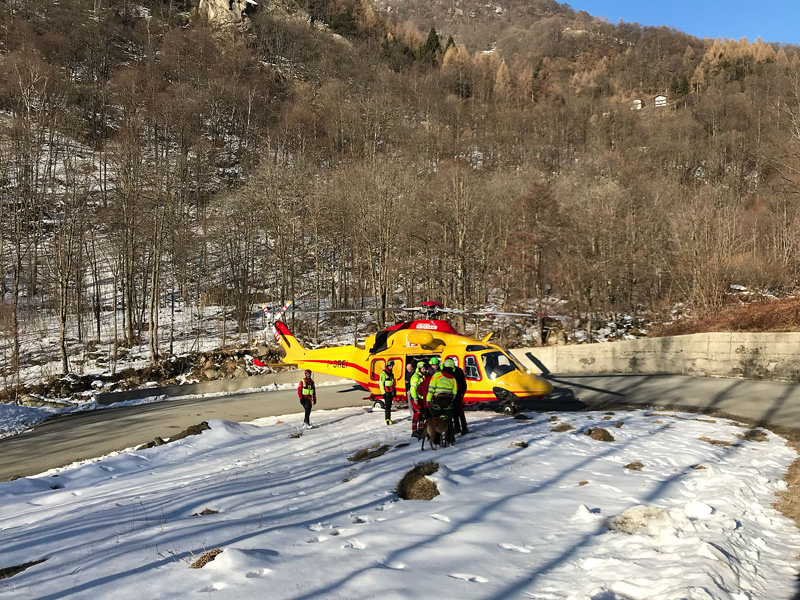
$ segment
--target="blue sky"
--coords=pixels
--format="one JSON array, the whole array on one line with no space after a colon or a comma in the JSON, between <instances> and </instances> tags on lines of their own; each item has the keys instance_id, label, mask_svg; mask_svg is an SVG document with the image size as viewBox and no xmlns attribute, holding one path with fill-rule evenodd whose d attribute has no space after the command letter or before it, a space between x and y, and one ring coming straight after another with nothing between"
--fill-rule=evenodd
<instances>
[{"instance_id":1,"label":"blue sky","mask_svg":"<svg viewBox=\"0 0 800 600\"><path fill-rule=\"evenodd\" d=\"M584 10L592 15L608 17L611 22L615 23L622 19L627 22L637 22L643 25L667 25L699 37L725 37L736 38L747 37L751 42L759 36L766 41L799 44L800 40L800 0L593 0L566 0L576 10Z\"/></svg>"}]
</instances>

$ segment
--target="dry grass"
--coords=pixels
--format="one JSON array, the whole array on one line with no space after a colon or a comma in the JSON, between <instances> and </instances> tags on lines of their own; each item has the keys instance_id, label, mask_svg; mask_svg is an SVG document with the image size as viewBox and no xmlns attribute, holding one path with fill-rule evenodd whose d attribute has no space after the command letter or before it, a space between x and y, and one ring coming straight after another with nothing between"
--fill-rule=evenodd
<instances>
[{"instance_id":1,"label":"dry grass","mask_svg":"<svg viewBox=\"0 0 800 600\"><path fill-rule=\"evenodd\" d=\"M573 430L572 426L566 423L561 423L551 428L551 432L565 432Z\"/></svg>"},{"instance_id":2,"label":"dry grass","mask_svg":"<svg viewBox=\"0 0 800 600\"><path fill-rule=\"evenodd\" d=\"M437 471L439 467L438 463L431 461L418 464L406 473L397 485L396 492L400 498L407 500L430 500L439 495L438 488L435 483L426 477Z\"/></svg>"},{"instance_id":3,"label":"dry grass","mask_svg":"<svg viewBox=\"0 0 800 600\"><path fill-rule=\"evenodd\" d=\"M713 424L717 423L717 421L710 419L706 419L694 417L692 420L700 422L709 423Z\"/></svg>"},{"instance_id":4,"label":"dry grass","mask_svg":"<svg viewBox=\"0 0 800 600\"><path fill-rule=\"evenodd\" d=\"M764 430L758 429L751 429L744 434L736 434L735 437L747 441L764 442L768 441L768 436Z\"/></svg>"},{"instance_id":5,"label":"dry grass","mask_svg":"<svg viewBox=\"0 0 800 600\"><path fill-rule=\"evenodd\" d=\"M157 437L152 441L135 448L139 450L150 448L173 442L194 435L198 435L204 431L210 429L210 427L206 421L189 427L188 428L165 441L162 437Z\"/></svg>"},{"instance_id":6,"label":"dry grass","mask_svg":"<svg viewBox=\"0 0 800 600\"><path fill-rule=\"evenodd\" d=\"M551 422L554 421L558 421L559 417L555 415L551 415L549 419Z\"/></svg>"},{"instance_id":7,"label":"dry grass","mask_svg":"<svg viewBox=\"0 0 800 600\"><path fill-rule=\"evenodd\" d=\"M680 419L684 418L676 414L663 413L655 412L651 412L653 413L648 413L644 416L653 417L672 418L676 419Z\"/></svg>"},{"instance_id":8,"label":"dry grass","mask_svg":"<svg viewBox=\"0 0 800 600\"><path fill-rule=\"evenodd\" d=\"M696 465L693 465L689 468L696 470L703 470L707 468L708 467L698 464L694 464Z\"/></svg>"},{"instance_id":9,"label":"dry grass","mask_svg":"<svg viewBox=\"0 0 800 600\"><path fill-rule=\"evenodd\" d=\"M621 421L617 423L616 422L615 428L620 428L625 424L623 423L625 422Z\"/></svg>"},{"instance_id":10,"label":"dry grass","mask_svg":"<svg viewBox=\"0 0 800 600\"><path fill-rule=\"evenodd\" d=\"M728 441L718 440L706 437L707 436L703 436L697 439L708 443L715 446L722 447L732 447L737 444Z\"/></svg>"},{"instance_id":11,"label":"dry grass","mask_svg":"<svg viewBox=\"0 0 800 600\"><path fill-rule=\"evenodd\" d=\"M210 550L204 553L194 562L190 566L190 568L197 569L201 568L210 562L214 560L216 556L220 554L223 550L219 548Z\"/></svg>"},{"instance_id":12,"label":"dry grass","mask_svg":"<svg viewBox=\"0 0 800 600\"><path fill-rule=\"evenodd\" d=\"M777 493L778 500L773 503L773 507L780 512L794 521L797 526L800 526L800 457L791 464L784 478L788 486L786 490ZM796 433L783 434L787 439L787 444L800 454L800 434Z\"/></svg>"},{"instance_id":13,"label":"dry grass","mask_svg":"<svg viewBox=\"0 0 800 600\"><path fill-rule=\"evenodd\" d=\"M204 516L208 515L217 514L220 512L217 510L207 508L202 511L201 512L192 514L191 516Z\"/></svg>"},{"instance_id":14,"label":"dry grass","mask_svg":"<svg viewBox=\"0 0 800 600\"><path fill-rule=\"evenodd\" d=\"M24 571L32 566L45 562L47 558L33 561L16 566L8 567L0 569L0 580L6 579Z\"/></svg>"},{"instance_id":15,"label":"dry grass","mask_svg":"<svg viewBox=\"0 0 800 600\"><path fill-rule=\"evenodd\" d=\"M300 438L303 434L303 432L302 431L298 431L289 434L289 438L294 439Z\"/></svg>"},{"instance_id":16,"label":"dry grass","mask_svg":"<svg viewBox=\"0 0 800 600\"><path fill-rule=\"evenodd\" d=\"M778 300L732 305L710 314L680 320L674 324L652 328L650 334L654 337L709 332L727 332L736 331L759 332L785 332L800 331L800 296Z\"/></svg>"},{"instance_id":17,"label":"dry grass","mask_svg":"<svg viewBox=\"0 0 800 600\"><path fill-rule=\"evenodd\" d=\"M348 457L348 460L352 462L361 462L378 457L386 453L389 449L389 445L380 445L376 444L368 448L360 449L352 455Z\"/></svg>"},{"instance_id":18,"label":"dry grass","mask_svg":"<svg viewBox=\"0 0 800 600\"><path fill-rule=\"evenodd\" d=\"M623 467L626 469L635 471L639 471L643 470L644 466L641 462L637 461L628 464Z\"/></svg>"},{"instance_id":19,"label":"dry grass","mask_svg":"<svg viewBox=\"0 0 800 600\"><path fill-rule=\"evenodd\" d=\"M529 447L529 444L523 441L515 441L510 444L510 447L525 448Z\"/></svg>"},{"instance_id":20,"label":"dry grass","mask_svg":"<svg viewBox=\"0 0 800 600\"><path fill-rule=\"evenodd\" d=\"M589 481L585 480L581 480L577 485L580 487L589 484Z\"/></svg>"},{"instance_id":21,"label":"dry grass","mask_svg":"<svg viewBox=\"0 0 800 600\"><path fill-rule=\"evenodd\" d=\"M588 436L595 440L609 442L615 441L615 439L611 433L607 430L603 428L598 427L596 428L590 428L584 431L584 435Z\"/></svg>"}]
</instances>

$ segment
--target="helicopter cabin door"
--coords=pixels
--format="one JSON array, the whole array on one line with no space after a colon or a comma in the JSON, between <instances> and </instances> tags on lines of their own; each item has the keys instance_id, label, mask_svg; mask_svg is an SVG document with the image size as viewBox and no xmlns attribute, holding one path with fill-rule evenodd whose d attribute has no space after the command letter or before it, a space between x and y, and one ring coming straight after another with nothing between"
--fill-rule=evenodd
<instances>
[{"instance_id":1,"label":"helicopter cabin door","mask_svg":"<svg viewBox=\"0 0 800 600\"><path fill-rule=\"evenodd\" d=\"M398 393L405 391L404 378L404 361L402 357L398 356L393 356L386 359L382 358L376 358L371 361L370 370L370 379L373 381L378 381L381 371L384 370L387 360L392 360L394 363L392 370L395 380ZM378 387L370 390L375 395L379 394Z\"/></svg>"}]
</instances>

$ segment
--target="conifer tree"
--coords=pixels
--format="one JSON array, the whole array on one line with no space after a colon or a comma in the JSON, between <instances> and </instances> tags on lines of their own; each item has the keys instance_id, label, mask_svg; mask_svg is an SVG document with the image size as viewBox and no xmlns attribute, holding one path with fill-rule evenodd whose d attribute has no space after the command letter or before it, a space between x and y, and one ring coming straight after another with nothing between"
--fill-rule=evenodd
<instances>
[{"instance_id":1,"label":"conifer tree","mask_svg":"<svg viewBox=\"0 0 800 600\"><path fill-rule=\"evenodd\" d=\"M420 48L418 52L418 60L421 62L432 65L437 64L441 53L441 46L438 35L434 27L431 27L427 40L425 42Z\"/></svg>"}]
</instances>

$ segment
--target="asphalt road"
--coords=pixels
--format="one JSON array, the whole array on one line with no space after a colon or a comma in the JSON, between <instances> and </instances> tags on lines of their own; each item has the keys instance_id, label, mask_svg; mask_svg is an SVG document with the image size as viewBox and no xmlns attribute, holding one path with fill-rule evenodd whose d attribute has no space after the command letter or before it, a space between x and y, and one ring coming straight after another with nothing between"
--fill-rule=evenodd
<instances>
[{"instance_id":1,"label":"asphalt road","mask_svg":"<svg viewBox=\"0 0 800 600\"><path fill-rule=\"evenodd\" d=\"M554 392L546 403L552 409L580 409L601 410L629 406L635 406L676 409L738 417L759 426L766 426L779 431L800 431L800 384L793 383L737 379L667 375L635 375L619 374L597 375L568 375L550 374L546 377L554 384Z\"/></svg>"},{"instance_id":2,"label":"asphalt road","mask_svg":"<svg viewBox=\"0 0 800 600\"><path fill-rule=\"evenodd\" d=\"M27 476L79 460L95 457L150 441L157 436L167 438L195 424L212 419L247 421L260 417L300 412L295 390L201 399L178 399L159 403L101 410L50 420L28 432L0 441L0 482L16 475ZM549 400L531 402L522 408L544 410L600 410L636 406L680 409L737 416L774 429L800 431L800 384L732 379L645 375L567 375L549 374L556 389ZM317 408L329 409L370 404L364 400L366 392L354 386L328 386L319 388Z\"/></svg>"},{"instance_id":3,"label":"asphalt road","mask_svg":"<svg viewBox=\"0 0 800 600\"><path fill-rule=\"evenodd\" d=\"M104 455L114 451L146 443L157 437L168 438L193 425L213 419L223 419L233 421L248 421L261 417L303 412L295 390L288 390L198 399L176 399L156 403L99 410L52 419L43 423L32 430L0 441L0 481L5 481L14 476L28 476L77 461ZM358 405L371 406L370 402L363 400L367 393L353 385L338 386L320 386L317 391L318 401L315 409L332 409Z\"/></svg>"}]
</instances>

